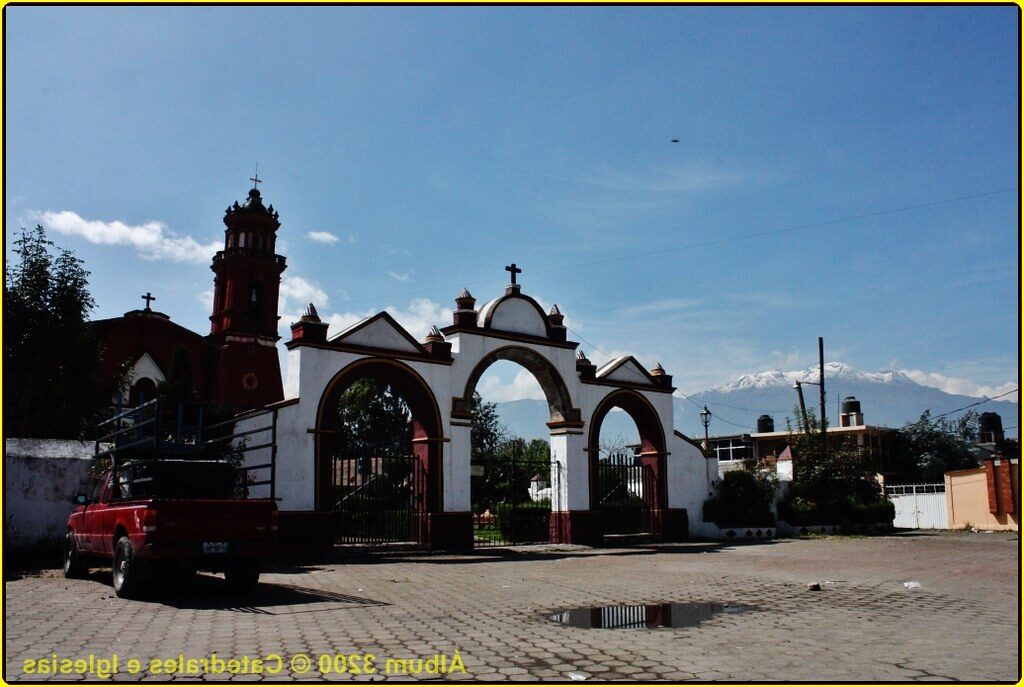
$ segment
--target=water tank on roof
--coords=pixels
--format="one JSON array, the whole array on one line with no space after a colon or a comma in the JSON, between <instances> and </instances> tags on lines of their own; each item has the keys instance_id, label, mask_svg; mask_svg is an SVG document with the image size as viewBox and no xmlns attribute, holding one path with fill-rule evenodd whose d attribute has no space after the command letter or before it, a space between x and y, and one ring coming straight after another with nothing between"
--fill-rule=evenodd
<instances>
[{"instance_id":1,"label":"water tank on roof","mask_svg":"<svg viewBox=\"0 0 1024 687\"><path fill-rule=\"evenodd\" d=\"M770 415L764 414L757 419L756 425L758 433L763 433L774 432L774 420Z\"/></svg>"},{"instance_id":2,"label":"water tank on roof","mask_svg":"<svg viewBox=\"0 0 1024 687\"><path fill-rule=\"evenodd\" d=\"M982 413L979 417L978 442L982 444L1002 444L1004 440L1004 434L1000 415L990 411Z\"/></svg>"},{"instance_id":3,"label":"water tank on roof","mask_svg":"<svg viewBox=\"0 0 1024 687\"><path fill-rule=\"evenodd\" d=\"M1002 432L1001 416L997 413L993 412L983 412L979 417L979 433Z\"/></svg>"},{"instance_id":4,"label":"water tank on roof","mask_svg":"<svg viewBox=\"0 0 1024 687\"><path fill-rule=\"evenodd\" d=\"M861 413L861 404L854 396L849 396L844 398L841 405L841 414L856 413Z\"/></svg>"}]
</instances>

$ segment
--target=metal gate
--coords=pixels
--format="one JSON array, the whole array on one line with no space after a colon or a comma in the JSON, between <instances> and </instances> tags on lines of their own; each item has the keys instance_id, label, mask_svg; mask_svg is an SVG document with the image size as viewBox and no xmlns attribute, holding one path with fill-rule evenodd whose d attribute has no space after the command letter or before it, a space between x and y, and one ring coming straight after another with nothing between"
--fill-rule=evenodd
<instances>
[{"instance_id":1,"label":"metal gate","mask_svg":"<svg viewBox=\"0 0 1024 687\"><path fill-rule=\"evenodd\" d=\"M553 505L558 511L561 491L561 473L559 464L548 459L540 460L512 456L478 461L471 464L471 490L473 506L474 546L479 547L542 543L550 542L550 517Z\"/></svg>"},{"instance_id":2,"label":"metal gate","mask_svg":"<svg viewBox=\"0 0 1024 687\"><path fill-rule=\"evenodd\" d=\"M370 544L419 541L421 537L418 507L426 486L425 472L418 458L410 453L395 453L393 448L376 448L362 446L355 450L343 449L333 455L331 468L333 503L336 527L336 544Z\"/></svg>"},{"instance_id":3,"label":"metal gate","mask_svg":"<svg viewBox=\"0 0 1024 687\"><path fill-rule=\"evenodd\" d=\"M601 514L604 534L653 534L653 518L650 504L656 489L653 473L650 467L639 463L639 459L629 454L614 454L597 463L596 485L597 491L597 507Z\"/></svg>"},{"instance_id":4,"label":"metal gate","mask_svg":"<svg viewBox=\"0 0 1024 687\"><path fill-rule=\"evenodd\" d=\"M891 485L886 487L886 494L895 506L895 517L892 525L897 528L926 529L948 529L949 523L944 482L925 484Z\"/></svg>"}]
</instances>

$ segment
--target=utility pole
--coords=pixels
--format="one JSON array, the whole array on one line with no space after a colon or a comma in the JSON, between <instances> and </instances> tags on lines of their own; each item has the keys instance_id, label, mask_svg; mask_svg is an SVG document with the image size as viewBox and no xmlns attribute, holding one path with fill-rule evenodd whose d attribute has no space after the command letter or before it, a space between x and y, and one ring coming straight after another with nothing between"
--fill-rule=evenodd
<instances>
[{"instance_id":1,"label":"utility pole","mask_svg":"<svg viewBox=\"0 0 1024 687\"><path fill-rule=\"evenodd\" d=\"M805 401L802 389L802 382L798 380L795 382L794 387L797 390L804 432L806 434L810 433L807 416Z\"/></svg>"},{"instance_id":2,"label":"utility pole","mask_svg":"<svg viewBox=\"0 0 1024 687\"><path fill-rule=\"evenodd\" d=\"M823 337L818 337L819 367L819 382L820 404L820 414L819 419L821 427L821 432L823 439L826 435L827 418L826 415L826 394L825 389L824 366Z\"/></svg>"}]
</instances>

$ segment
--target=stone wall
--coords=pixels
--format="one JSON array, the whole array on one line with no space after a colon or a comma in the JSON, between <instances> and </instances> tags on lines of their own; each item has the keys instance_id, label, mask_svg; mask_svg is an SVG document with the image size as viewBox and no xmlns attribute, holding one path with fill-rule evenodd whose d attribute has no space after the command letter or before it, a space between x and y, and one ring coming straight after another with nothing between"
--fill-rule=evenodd
<instances>
[{"instance_id":1,"label":"stone wall","mask_svg":"<svg viewBox=\"0 0 1024 687\"><path fill-rule=\"evenodd\" d=\"M73 509L72 499L76 493L88 491L90 487L89 470L93 449L93 443L72 440L28 439L9 439L5 440L4 467L4 539L7 546L18 548L58 542L64 538L67 517Z\"/></svg>"}]
</instances>

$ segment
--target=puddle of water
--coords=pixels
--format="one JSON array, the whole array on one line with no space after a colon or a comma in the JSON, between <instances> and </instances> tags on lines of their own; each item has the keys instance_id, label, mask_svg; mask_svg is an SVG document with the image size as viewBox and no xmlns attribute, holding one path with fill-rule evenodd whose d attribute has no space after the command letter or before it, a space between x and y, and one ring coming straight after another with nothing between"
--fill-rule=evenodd
<instances>
[{"instance_id":1,"label":"puddle of water","mask_svg":"<svg viewBox=\"0 0 1024 687\"><path fill-rule=\"evenodd\" d=\"M592 628L638 630L660 628L677 628L694 627L718 614L733 614L745 612L749 607L737 604L727 604L711 602L689 602L640 605L625 605L579 608L559 612L550 616L550 620L567 626L588 629Z\"/></svg>"}]
</instances>

